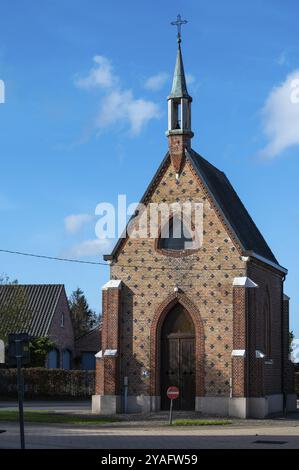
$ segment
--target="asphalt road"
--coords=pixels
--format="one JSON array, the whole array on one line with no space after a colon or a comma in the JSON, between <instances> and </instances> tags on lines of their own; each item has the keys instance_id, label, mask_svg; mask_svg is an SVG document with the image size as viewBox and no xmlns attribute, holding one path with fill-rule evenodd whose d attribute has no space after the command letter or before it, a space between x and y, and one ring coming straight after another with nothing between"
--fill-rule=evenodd
<instances>
[{"instance_id":1,"label":"asphalt road","mask_svg":"<svg viewBox=\"0 0 299 470\"><path fill-rule=\"evenodd\" d=\"M221 449L228 448L233 449L240 448L244 449L269 448L299 449L299 426L294 424L281 426L266 426L262 424L250 426L243 425L237 426L215 426L201 428L197 427L171 428L160 426L120 426L114 425L100 426L46 425L39 425L28 423L25 428L26 438L26 447L38 449L44 448L51 449L162 449ZM0 449L19 448L19 429L16 424L1 422L0 429L7 431L0 434Z\"/></svg>"},{"instance_id":2,"label":"asphalt road","mask_svg":"<svg viewBox=\"0 0 299 470\"><path fill-rule=\"evenodd\" d=\"M233 424L224 426L184 427L167 427L168 414L160 412L145 417L141 415L128 415L122 416L122 422L99 425L43 424L25 423L25 433L26 447L36 449L180 449L265 449L299 449L299 412L289 415L286 419L282 418L261 420L233 420ZM90 402L27 402L24 408L28 410L44 410L76 414L88 414L90 410ZM20 447L19 428L17 423L0 422L0 449L16 449ZM16 402L1 402L0 409L16 409ZM184 412L176 412L176 418L189 417L199 417L194 412L187 416L183 416Z\"/></svg>"}]
</instances>

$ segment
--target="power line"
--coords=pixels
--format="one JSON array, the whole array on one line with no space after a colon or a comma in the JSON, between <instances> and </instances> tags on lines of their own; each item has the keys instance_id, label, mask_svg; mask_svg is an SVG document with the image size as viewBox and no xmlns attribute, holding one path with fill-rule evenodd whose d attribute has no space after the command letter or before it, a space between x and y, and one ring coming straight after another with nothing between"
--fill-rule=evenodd
<instances>
[{"instance_id":1,"label":"power line","mask_svg":"<svg viewBox=\"0 0 299 470\"><path fill-rule=\"evenodd\" d=\"M85 264L97 265L101 265L108 266L108 264L106 263L87 261L74 259L66 258L55 257L49 256L30 253L28 253L17 251L8 250L0 249L0 252L19 255L38 258L60 261Z\"/></svg>"},{"instance_id":2,"label":"power line","mask_svg":"<svg viewBox=\"0 0 299 470\"><path fill-rule=\"evenodd\" d=\"M166 276L168 270L170 270L178 275L182 272L187 271L188 273L188 277L195 277L195 275L189 272L196 271L202 272L217 271L234 271L242 268L242 266L238 266L234 265L230 267L223 266L219 265L216 267L198 267L193 265L184 267L182 266L169 266L169 261L165 259L166 265L163 267L153 266L149 266L146 264L142 265L138 265L130 264L126 265L120 264L118 267L117 263L114 267L120 269L124 268L139 269L144 269L148 271L162 271ZM10 250L0 249L0 252L19 255L24 256L57 261L76 263L82 264L97 265L109 267L111 263L87 261L69 258L56 257L25 252L17 251ZM183 263L185 263L190 260L184 260ZM150 280L151 276L148 277Z\"/></svg>"}]
</instances>

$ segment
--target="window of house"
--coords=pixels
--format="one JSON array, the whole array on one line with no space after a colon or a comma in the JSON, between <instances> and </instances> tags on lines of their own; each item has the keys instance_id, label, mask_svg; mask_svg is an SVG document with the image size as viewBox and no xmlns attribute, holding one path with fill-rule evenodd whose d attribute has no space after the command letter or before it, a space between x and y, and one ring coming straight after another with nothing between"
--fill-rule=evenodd
<instances>
[{"instance_id":1,"label":"window of house","mask_svg":"<svg viewBox=\"0 0 299 470\"><path fill-rule=\"evenodd\" d=\"M62 368L66 370L70 370L71 368L71 364L72 356L71 351L70 351L66 349L66 350L63 351L62 358Z\"/></svg>"},{"instance_id":2,"label":"window of house","mask_svg":"<svg viewBox=\"0 0 299 470\"><path fill-rule=\"evenodd\" d=\"M64 327L64 313L62 313L61 316L61 327Z\"/></svg>"},{"instance_id":3,"label":"window of house","mask_svg":"<svg viewBox=\"0 0 299 470\"><path fill-rule=\"evenodd\" d=\"M48 355L48 368L52 369L53 368L59 368L60 364L59 350L55 348L49 352Z\"/></svg>"}]
</instances>

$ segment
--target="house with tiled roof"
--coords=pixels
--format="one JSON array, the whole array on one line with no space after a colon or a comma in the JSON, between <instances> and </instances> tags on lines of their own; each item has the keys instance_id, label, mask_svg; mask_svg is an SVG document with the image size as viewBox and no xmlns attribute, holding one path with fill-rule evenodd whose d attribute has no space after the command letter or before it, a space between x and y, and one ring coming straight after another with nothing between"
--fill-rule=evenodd
<instances>
[{"instance_id":1,"label":"house with tiled roof","mask_svg":"<svg viewBox=\"0 0 299 470\"><path fill-rule=\"evenodd\" d=\"M63 284L11 284L7 285L0 285L0 311L9 312L9 306L18 306L18 312L10 316L9 314L1 315L1 320L4 324L3 330L8 333L15 332L27 332L31 338L42 337L48 337L54 342L55 346L48 356L46 362L45 366L49 368L58 368L71 369L75 350L74 345L74 334L66 292Z\"/></svg>"}]
</instances>

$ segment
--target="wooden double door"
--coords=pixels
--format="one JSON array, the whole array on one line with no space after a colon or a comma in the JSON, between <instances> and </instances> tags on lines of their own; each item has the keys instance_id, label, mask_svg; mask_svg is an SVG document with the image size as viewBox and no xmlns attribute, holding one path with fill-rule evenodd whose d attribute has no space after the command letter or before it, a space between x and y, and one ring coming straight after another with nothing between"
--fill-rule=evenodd
<instances>
[{"instance_id":1,"label":"wooden double door","mask_svg":"<svg viewBox=\"0 0 299 470\"><path fill-rule=\"evenodd\" d=\"M169 409L170 402L166 394L168 386L177 386L180 391L180 397L173 402L174 409L187 410L195 410L195 337L193 323L185 309L179 304L169 312L163 325L161 339L161 409Z\"/></svg>"}]
</instances>

